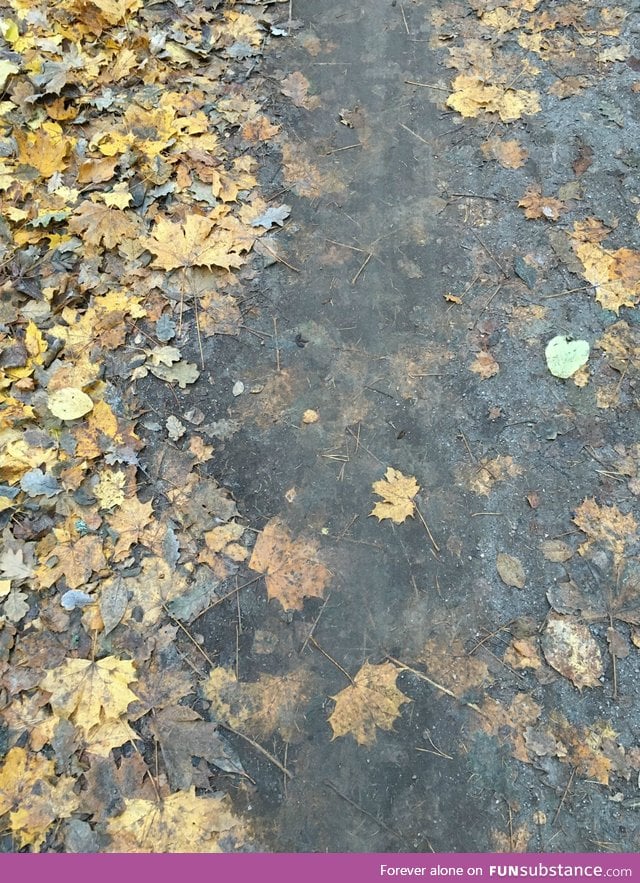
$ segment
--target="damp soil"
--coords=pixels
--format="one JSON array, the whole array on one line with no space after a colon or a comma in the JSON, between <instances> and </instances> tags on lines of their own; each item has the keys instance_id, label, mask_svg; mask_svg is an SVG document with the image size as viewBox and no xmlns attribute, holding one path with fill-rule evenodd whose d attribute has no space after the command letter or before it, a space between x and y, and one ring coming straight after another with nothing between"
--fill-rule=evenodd
<instances>
[{"instance_id":1,"label":"damp soil","mask_svg":"<svg viewBox=\"0 0 640 883\"><path fill-rule=\"evenodd\" d=\"M549 611L546 591L565 571L539 554L542 539L576 534L570 511L587 496L621 501L625 487L595 472L599 464L587 453L637 436L637 411L601 412L581 389L551 377L543 361L544 341L555 332L591 337L600 330L602 310L589 296L550 300L551 316L513 331L514 310L539 302L539 296L581 284L561 266L540 274L536 292L514 275L514 260L523 253L549 249L544 228L525 219L516 202L529 182L543 179L548 188L563 182L574 138L588 130L584 107L557 119L531 117L510 127L530 148L527 166L512 173L483 162L479 147L495 123L463 122L432 95L451 79L431 45L427 3L294 0L294 16L305 25L289 39L272 40L264 61L273 115L318 178L282 181L278 154L265 147L263 188L291 206L291 219L272 241L289 265L260 257L243 293L246 331L236 338L220 337L204 341L207 372L182 398L205 411L207 425L227 420L207 469L236 499L243 519L258 531L276 515L295 531L313 535L332 574L328 601L308 600L302 611L288 614L261 589L240 592L237 605L220 605L198 621L207 652L251 682L264 672L285 676L302 668L321 686L312 698L299 739L266 745L292 771L291 779L232 734L228 735L256 786L231 790L238 809L252 824L258 848L276 852L490 851L517 848L518 830L525 828L530 852L633 851L638 847L637 782L617 780L608 788L547 757L535 765L514 758L509 721L491 737L471 705L482 701L480 689L456 699L405 669L397 685L410 698L391 732L379 730L374 743L359 746L351 736L334 739L327 721L334 696L349 684L334 661L351 673L392 656L416 667L428 640L451 646L451 668L465 664L452 649L482 658L491 675L490 695L508 707L518 693L530 696L547 716L562 708L576 727L605 719L628 746L638 737L638 651L617 662L617 696L613 695L609 662L601 688L578 691L565 677L504 664L504 650L521 624L542 628ZM372 487L389 464L418 479L420 515L398 526L371 518ZM590 181L601 211L620 212L611 177L628 186L614 153L635 132L602 124L603 149ZM524 469L479 497L463 477L485 457L512 456ZM301 70L318 105L311 110L294 107L278 92L282 77ZM504 551L520 557L528 577L524 591L506 586L495 573L496 555ZM500 375L484 383L468 369L477 350L490 347L500 365ZM463 293L475 278L467 306L445 300L445 292ZM595 623L592 631L605 649L607 623ZM312 426L300 422L306 408L321 415ZM234 398L231 388L240 379L246 392ZM319 614L313 644L305 639Z\"/></svg>"}]
</instances>

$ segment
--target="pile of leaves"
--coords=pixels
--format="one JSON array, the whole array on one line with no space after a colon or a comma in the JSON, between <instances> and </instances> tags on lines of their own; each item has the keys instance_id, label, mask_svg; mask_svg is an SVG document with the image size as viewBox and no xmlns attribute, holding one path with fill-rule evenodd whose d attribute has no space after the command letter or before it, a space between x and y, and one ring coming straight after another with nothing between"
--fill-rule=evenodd
<instances>
[{"instance_id":1,"label":"pile of leaves","mask_svg":"<svg viewBox=\"0 0 640 883\"><path fill-rule=\"evenodd\" d=\"M242 323L239 276L256 242L288 216L289 207L265 202L257 185L258 148L280 131L264 114L260 79L249 79L271 34L286 35L273 12L225 4L144 4L139 0L65 0L56 4L13 1L2 7L0 190L2 194L0 336L0 701L4 723L1 732L0 819L7 849L190 851L240 848L247 834L225 796L209 784L214 769L246 774L215 725L190 708L200 673L180 655L175 636L218 598L249 553L246 533L230 494L200 471L214 450L196 429L204 417L179 398L202 375L203 340L216 334L237 334ZM129 392L145 379L174 388L177 415L150 415ZM169 440L152 477L142 466L140 420L151 430L166 430ZM150 771L155 745L162 747L165 767ZM208 655L196 644L200 661L209 669ZM203 758L201 769L191 765L193 755Z\"/></svg>"}]
</instances>

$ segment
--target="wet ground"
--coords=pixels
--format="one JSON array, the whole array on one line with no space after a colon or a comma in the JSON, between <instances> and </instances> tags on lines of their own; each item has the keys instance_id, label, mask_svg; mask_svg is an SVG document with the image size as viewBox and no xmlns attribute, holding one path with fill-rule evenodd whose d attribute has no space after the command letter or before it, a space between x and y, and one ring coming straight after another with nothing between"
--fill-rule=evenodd
<instances>
[{"instance_id":1,"label":"wet ground","mask_svg":"<svg viewBox=\"0 0 640 883\"><path fill-rule=\"evenodd\" d=\"M587 215L620 222L611 241L616 248L637 242L634 122L631 115L633 67L597 70L592 88L563 102L546 100L542 112L505 125L494 114L466 121L444 104L454 72L445 67L448 44L475 27L475 14L462 3L443 8L440 41L431 3L294 0L293 17L304 25L289 39L273 40L264 60L272 94L271 114L282 126L288 145L281 177L279 152L265 149L265 193L293 208L285 229L268 240L285 264L265 252L243 296L244 334L205 341L205 355L214 385L196 384L188 399L205 412L216 450L207 469L233 493L244 521L258 532L276 517L295 535L312 537L331 576L324 598L307 598L301 611L286 611L256 584L197 620L207 651L249 683L266 673L305 684L288 738L277 735L266 746L291 771L291 779L230 735L255 786L229 784L237 807L252 824L257 847L278 851L631 851L638 849L638 651L630 641L633 616L618 624L629 652L612 659L606 647L611 612L583 617L603 656L602 676L596 685L579 690L544 661L537 644L551 612L546 592L570 576L592 598L614 586L614 557L606 543L589 555L574 554L584 538L571 516L586 497L629 514L638 503L620 463L637 441L636 362L623 377L604 364L621 396L618 407L599 408L593 388L553 377L544 363L544 344L557 333L596 341L619 317L600 308L548 217L527 220L517 202L532 183L550 195L579 178L572 168L579 138L594 150L593 164L565 199L570 207L559 228ZM381 664L390 657L414 670L400 669L397 686L407 698L391 731L378 729L375 740L363 745L349 735L332 739L332 700L367 662ZM371 488L390 466L418 480L415 516L397 525L368 516L376 500ZM493 136L515 138L530 152L522 167L508 171L482 154L481 144ZM526 574L525 588L508 586L495 569L500 552L519 558ZM296 108L279 93L279 84L294 70L309 80L308 94ZM497 361L499 371L487 377L471 368L480 353ZM625 127L598 112L598 102L614 100ZM561 543L552 561L541 550L550 538ZM541 75L546 89L556 78L546 67ZM637 535L624 550L630 559L637 550ZM619 315L637 329L632 309ZM302 421L306 410L317 411L317 422ZM524 665L523 646L536 657ZM245 392L231 395L238 380Z\"/></svg>"}]
</instances>

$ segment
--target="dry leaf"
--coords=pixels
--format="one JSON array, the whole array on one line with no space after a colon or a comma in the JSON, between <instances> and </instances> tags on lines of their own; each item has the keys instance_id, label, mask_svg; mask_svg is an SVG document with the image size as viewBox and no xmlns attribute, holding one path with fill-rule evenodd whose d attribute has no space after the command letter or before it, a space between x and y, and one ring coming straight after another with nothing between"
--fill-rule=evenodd
<instances>
[{"instance_id":1,"label":"dry leaf","mask_svg":"<svg viewBox=\"0 0 640 883\"><path fill-rule=\"evenodd\" d=\"M544 197L540 187L536 185L532 185L527 190L517 205L525 209L525 217L532 219L545 219L549 221L557 221L567 209L565 204L561 201L552 197Z\"/></svg>"},{"instance_id":2,"label":"dry leaf","mask_svg":"<svg viewBox=\"0 0 640 883\"><path fill-rule=\"evenodd\" d=\"M49 700L55 715L70 720L82 731L85 737L90 737L91 731L106 720L119 720L126 712L129 704L138 698L128 687L136 679L134 663L111 656L96 661L67 658L62 665L47 672L39 685L51 695Z\"/></svg>"},{"instance_id":3,"label":"dry leaf","mask_svg":"<svg viewBox=\"0 0 640 883\"><path fill-rule=\"evenodd\" d=\"M520 589L524 588L526 579L525 573L521 562L519 558L503 553L499 553L496 562L497 570L503 582L508 586L515 587Z\"/></svg>"},{"instance_id":4,"label":"dry leaf","mask_svg":"<svg viewBox=\"0 0 640 883\"><path fill-rule=\"evenodd\" d=\"M599 648L587 626L576 617L564 616L554 613L550 613L540 642L546 661L564 677L568 678L579 690L586 686L595 687L601 686L600 678L603 673L603 666Z\"/></svg>"},{"instance_id":5,"label":"dry leaf","mask_svg":"<svg viewBox=\"0 0 640 883\"><path fill-rule=\"evenodd\" d=\"M209 268L216 267L227 269L240 267L245 262L242 253L248 251L252 243L252 236L248 233L242 238L238 238L233 232L218 225L212 218L192 214L187 216L183 223L177 223L161 217L157 221L151 236L143 237L141 242L155 257L153 265L166 270L172 270L180 268L204 266Z\"/></svg>"},{"instance_id":6,"label":"dry leaf","mask_svg":"<svg viewBox=\"0 0 640 883\"><path fill-rule=\"evenodd\" d=\"M638 525L632 514L624 515L615 505L609 506L601 506L592 498L587 498L576 508L573 522L590 538L577 549L583 556L593 543L600 543L607 547L617 556L622 556L627 544L634 541L637 537Z\"/></svg>"},{"instance_id":7,"label":"dry leaf","mask_svg":"<svg viewBox=\"0 0 640 883\"><path fill-rule=\"evenodd\" d=\"M541 109L537 92L512 88L487 82L476 76L460 73L454 80L452 86L454 90L445 103L464 117L477 117L485 113L497 113L503 122L511 122L527 115L537 114Z\"/></svg>"},{"instance_id":8,"label":"dry leaf","mask_svg":"<svg viewBox=\"0 0 640 883\"><path fill-rule=\"evenodd\" d=\"M503 167L509 169L517 169L523 166L527 160L529 155L527 150L516 140L510 140L504 141L497 137L493 137L482 144L482 152L487 159L494 159Z\"/></svg>"},{"instance_id":9,"label":"dry leaf","mask_svg":"<svg viewBox=\"0 0 640 883\"><path fill-rule=\"evenodd\" d=\"M476 357L470 368L471 371L478 374L482 380L491 378L499 373L500 367L493 355L489 352L484 350L477 353Z\"/></svg>"},{"instance_id":10,"label":"dry leaf","mask_svg":"<svg viewBox=\"0 0 640 883\"><path fill-rule=\"evenodd\" d=\"M379 520L390 519L396 524L400 524L414 514L415 506L413 499L420 489L415 477L403 475L400 471L388 466L383 480L376 481L373 485L373 490L375 494L383 498L381 502L376 503L370 515L376 516Z\"/></svg>"},{"instance_id":11,"label":"dry leaf","mask_svg":"<svg viewBox=\"0 0 640 883\"><path fill-rule=\"evenodd\" d=\"M371 745L376 740L376 729L392 730L403 704L412 701L396 688L396 682L399 671L396 666L388 662L378 665L373 665L366 662L356 675L352 684L333 697L336 705L328 720L333 730L333 739L351 734L359 745Z\"/></svg>"},{"instance_id":12,"label":"dry leaf","mask_svg":"<svg viewBox=\"0 0 640 883\"><path fill-rule=\"evenodd\" d=\"M179 791L159 801L136 799L126 800L124 812L107 822L107 831L112 839L106 852L137 853L214 853L223 851L219 845L219 839L234 834L240 835L242 831L238 820L232 813L230 804L226 796L197 797L193 786L189 791Z\"/></svg>"},{"instance_id":13,"label":"dry leaf","mask_svg":"<svg viewBox=\"0 0 640 883\"><path fill-rule=\"evenodd\" d=\"M330 571L318 560L318 548L312 541L301 538L294 541L283 523L277 519L272 519L265 527L259 536L248 566L253 570L264 574L269 598L277 598L285 610L302 610L305 597L323 597L325 589L331 577Z\"/></svg>"},{"instance_id":14,"label":"dry leaf","mask_svg":"<svg viewBox=\"0 0 640 883\"><path fill-rule=\"evenodd\" d=\"M522 474L522 469L513 460L511 456L500 455L493 459L486 457L481 459L479 463L465 469L466 478L471 490L480 495L489 495L495 483L501 481L505 481L511 477L515 477Z\"/></svg>"}]
</instances>

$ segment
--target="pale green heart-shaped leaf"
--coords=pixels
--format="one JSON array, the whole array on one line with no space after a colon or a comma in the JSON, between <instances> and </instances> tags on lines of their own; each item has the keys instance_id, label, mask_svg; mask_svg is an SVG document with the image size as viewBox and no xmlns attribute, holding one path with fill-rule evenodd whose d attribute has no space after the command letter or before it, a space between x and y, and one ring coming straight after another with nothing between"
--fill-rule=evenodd
<instances>
[{"instance_id":1,"label":"pale green heart-shaped leaf","mask_svg":"<svg viewBox=\"0 0 640 883\"><path fill-rule=\"evenodd\" d=\"M559 335L553 338L546 346L545 355L548 368L553 375L560 378L569 378L580 368L587 363L590 351L590 344L584 340L573 340L563 335Z\"/></svg>"}]
</instances>

